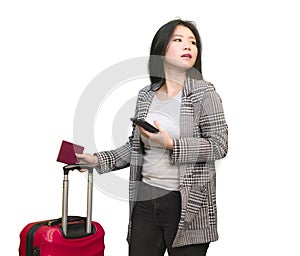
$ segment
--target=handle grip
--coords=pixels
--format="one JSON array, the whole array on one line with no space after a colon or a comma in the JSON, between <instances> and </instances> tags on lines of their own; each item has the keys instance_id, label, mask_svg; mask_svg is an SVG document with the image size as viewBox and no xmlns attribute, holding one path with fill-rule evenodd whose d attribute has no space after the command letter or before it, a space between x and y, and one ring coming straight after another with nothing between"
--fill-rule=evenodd
<instances>
[{"instance_id":1,"label":"handle grip","mask_svg":"<svg viewBox=\"0 0 300 256\"><path fill-rule=\"evenodd\" d=\"M71 171L83 169L87 169L89 171L87 172L92 172L94 167L92 167L92 166L88 164L83 164L79 163L77 164L67 165L63 167L64 173L64 175L68 175L69 173L69 171Z\"/></svg>"}]
</instances>

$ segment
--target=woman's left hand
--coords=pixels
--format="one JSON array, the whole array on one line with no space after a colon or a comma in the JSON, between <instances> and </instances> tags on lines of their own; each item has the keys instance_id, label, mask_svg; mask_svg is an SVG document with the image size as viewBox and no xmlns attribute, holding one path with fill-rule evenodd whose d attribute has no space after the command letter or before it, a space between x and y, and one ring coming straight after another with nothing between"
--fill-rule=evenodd
<instances>
[{"instance_id":1,"label":"woman's left hand","mask_svg":"<svg viewBox=\"0 0 300 256\"><path fill-rule=\"evenodd\" d=\"M137 125L142 135L147 138L151 140L164 146L168 149L171 150L173 147L173 140L170 136L167 131L160 127L160 126L157 120L156 121L155 119L154 124L159 131L158 133L153 133L149 132L140 126Z\"/></svg>"}]
</instances>

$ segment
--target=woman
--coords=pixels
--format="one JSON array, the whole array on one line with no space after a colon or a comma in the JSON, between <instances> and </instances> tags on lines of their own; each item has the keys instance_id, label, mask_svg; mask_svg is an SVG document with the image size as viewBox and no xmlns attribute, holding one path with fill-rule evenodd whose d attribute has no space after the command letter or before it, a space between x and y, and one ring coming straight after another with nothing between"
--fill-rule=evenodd
<instances>
[{"instance_id":1,"label":"woman","mask_svg":"<svg viewBox=\"0 0 300 256\"><path fill-rule=\"evenodd\" d=\"M156 34L152 42L149 61L149 72L151 83L139 92L136 107L135 118L153 121L159 132L151 133L139 126L133 124L133 133L125 145L115 150L100 152L93 155L87 154L76 155L82 162L91 164L96 167L99 173L103 173L123 168L130 166L130 213L128 239L130 256L164 255L166 249L171 256L183 255L187 256L206 255L209 243L218 239L215 185L215 170L214 161L223 158L227 152L227 125L225 120L221 100L211 83L202 80L201 61L201 45L199 33L193 23L177 19L169 22L161 27Z\"/></svg>"}]
</instances>

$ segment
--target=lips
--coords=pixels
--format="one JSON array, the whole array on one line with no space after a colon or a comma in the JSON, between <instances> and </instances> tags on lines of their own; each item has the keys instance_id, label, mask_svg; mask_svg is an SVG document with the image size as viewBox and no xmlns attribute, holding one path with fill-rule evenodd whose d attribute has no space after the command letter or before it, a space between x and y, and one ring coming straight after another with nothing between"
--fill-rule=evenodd
<instances>
[{"instance_id":1,"label":"lips","mask_svg":"<svg viewBox=\"0 0 300 256\"><path fill-rule=\"evenodd\" d=\"M184 54L180 57L186 58L190 58L191 60L192 56L191 54Z\"/></svg>"}]
</instances>

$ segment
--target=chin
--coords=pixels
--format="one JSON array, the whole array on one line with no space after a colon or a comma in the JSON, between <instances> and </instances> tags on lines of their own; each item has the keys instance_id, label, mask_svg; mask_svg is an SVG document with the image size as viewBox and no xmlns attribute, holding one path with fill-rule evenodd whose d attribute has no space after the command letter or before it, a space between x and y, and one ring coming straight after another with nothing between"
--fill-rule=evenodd
<instances>
[{"instance_id":1,"label":"chin","mask_svg":"<svg viewBox=\"0 0 300 256\"><path fill-rule=\"evenodd\" d=\"M165 64L166 64L171 67L186 71L187 70L193 67L194 63L193 64L191 60L174 59L166 58L165 59Z\"/></svg>"}]
</instances>

